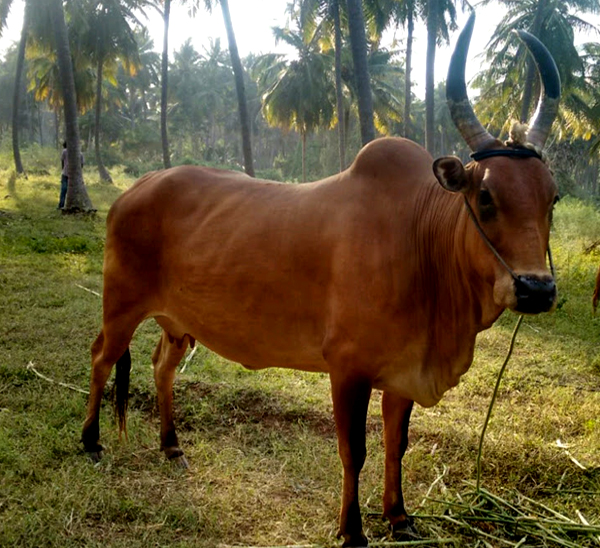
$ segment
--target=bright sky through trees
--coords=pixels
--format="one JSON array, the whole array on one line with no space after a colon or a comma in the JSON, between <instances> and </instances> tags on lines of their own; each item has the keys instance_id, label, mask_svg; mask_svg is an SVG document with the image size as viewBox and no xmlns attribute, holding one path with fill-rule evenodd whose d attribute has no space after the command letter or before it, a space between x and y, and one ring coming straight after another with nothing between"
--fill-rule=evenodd
<instances>
[{"instance_id":1,"label":"bright sky through trees","mask_svg":"<svg viewBox=\"0 0 600 548\"><path fill-rule=\"evenodd\" d=\"M286 25L287 16L285 10L288 0L230 0L229 5L241 57L251 53L283 52L290 53L284 44L276 45L270 27ZM201 10L195 18L190 17L187 9L178 2L173 2L171 10L170 51L177 50L190 37L195 48L201 52L210 39L220 38L222 47L228 47L221 12L218 8L211 14ZM480 70L480 60L476 55L482 53L495 27L500 21L504 13L503 8L495 5L476 8L477 16L466 74L468 81ZM413 90L419 97L424 97L426 30L424 24L418 24L415 29L415 43L413 49L413 77L415 84ZM0 52L4 51L12 42L18 40L22 22L23 1L15 0L8 22L8 28L0 40ZM455 31L451 37L451 44L439 47L436 53L436 71L435 78L437 82L445 80L450 55L459 31ZM156 52L161 50L163 26L161 17L155 12L150 12L150 18L146 23L154 39ZM389 32L386 37L386 44L392 46L394 35L400 42L393 47L400 52L400 59L404 54L402 41L405 35L404 29L400 28L395 33ZM468 15L459 11L458 16L459 30L465 24ZM600 36L590 39L598 40ZM586 41L583 37L578 41Z\"/></svg>"}]
</instances>

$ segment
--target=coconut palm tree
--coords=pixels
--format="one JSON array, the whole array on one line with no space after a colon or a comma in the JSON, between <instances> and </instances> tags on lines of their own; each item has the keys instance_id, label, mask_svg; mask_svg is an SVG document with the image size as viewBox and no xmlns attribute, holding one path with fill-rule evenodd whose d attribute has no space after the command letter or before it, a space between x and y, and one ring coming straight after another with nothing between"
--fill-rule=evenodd
<instances>
[{"instance_id":1,"label":"coconut palm tree","mask_svg":"<svg viewBox=\"0 0 600 548\"><path fill-rule=\"evenodd\" d=\"M380 37L385 30L392 26L397 27L402 24L406 29L406 49L404 73L404 108L402 134L408 138L414 138L414 129L411 122L412 90L412 57L413 39L415 22L426 12L426 0L365 0L364 4L367 18L371 25L375 37Z\"/></svg>"},{"instance_id":2,"label":"coconut palm tree","mask_svg":"<svg viewBox=\"0 0 600 548\"><path fill-rule=\"evenodd\" d=\"M168 90L168 42L171 0L163 0L163 9L162 13L163 21L163 44L161 60L161 92L160 115L161 139L162 144L163 164L165 169L170 168L171 164L169 146L167 126Z\"/></svg>"},{"instance_id":3,"label":"coconut palm tree","mask_svg":"<svg viewBox=\"0 0 600 548\"><path fill-rule=\"evenodd\" d=\"M95 66L96 72L96 97L94 131L95 155L100 179L105 182L112 183L112 179L103 163L100 151L101 119L104 75L110 75L113 83L116 84L117 64L121 64L128 73L135 73L140 64L137 43L129 21L137 20L132 8L141 9L141 2L134 0L86 0L77 4L80 17L81 24L86 30L80 34L78 42L81 49Z\"/></svg>"},{"instance_id":4,"label":"coconut palm tree","mask_svg":"<svg viewBox=\"0 0 600 548\"><path fill-rule=\"evenodd\" d=\"M397 6L395 16L398 22L406 26L407 33L406 38L405 73L404 103L403 132L404 137L409 138L414 138L411 122L412 88L411 71L412 73L412 54L414 27L415 21L418 16L418 6L419 2L416 0L403 0L393 3Z\"/></svg>"},{"instance_id":5,"label":"coconut palm tree","mask_svg":"<svg viewBox=\"0 0 600 548\"><path fill-rule=\"evenodd\" d=\"M73 70L70 51L68 32L61 0L46 0L46 6L53 31L64 103L64 114L66 129L66 140L68 145L69 181L64 211L68 213L89 212L94 210L83 180L82 169L80 161L81 152L77 114L77 108Z\"/></svg>"},{"instance_id":6,"label":"coconut palm tree","mask_svg":"<svg viewBox=\"0 0 600 548\"><path fill-rule=\"evenodd\" d=\"M447 43L449 39L449 31L456 29L456 0L424 0L424 8L426 16L427 32L426 70L425 89L426 127L425 126L426 148L433 154L435 150L435 77L434 73L436 49L438 42L442 41ZM469 3L463 0L463 6Z\"/></svg>"},{"instance_id":7,"label":"coconut palm tree","mask_svg":"<svg viewBox=\"0 0 600 548\"><path fill-rule=\"evenodd\" d=\"M348 13L348 20L350 40L356 78L356 87L358 94L358 105L362 144L366 144L375 138L375 130L373 112L373 101L368 68L368 49L365 28L365 22L363 8L361 0L346 0Z\"/></svg>"},{"instance_id":8,"label":"coconut palm tree","mask_svg":"<svg viewBox=\"0 0 600 548\"><path fill-rule=\"evenodd\" d=\"M489 69L480 74L475 83L481 87L490 105L497 102L492 99L502 96L502 102L509 101L508 106L516 104L522 105L518 118L523 122L529 118L535 94L539 92L533 65L529 65L529 58L513 31L520 29L528 30L542 41L551 52L557 64L561 77L563 89L567 90L575 80L577 74L581 75L584 69L582 58L574 43L575 30L594 30L594 26L584 20L583 14L600 14L600 0L499 0L508 9L507 14L499 23L486 48L487 53L486 57L490 65ZM521 101L516 100L515 92L523 94ZM485 4L492 0L484 0Z\"/></svg>"},{"instance_id":9,"label":"coconut palm tree","mask_svg":"<svg viewBox=\"0 0 600 548\"><path fill-rule=\"evenodd\" d=\"M266 89L263 98L263 112L268 123L286 130L294 129L302 136L302 180L306 181L306 145L307 135L321 127L331 127L335 121L333 108L335 93L335 87L330 75L332 57L320 51L318 36L314 34L308 42L303 32L287 29L273 28L277 41L284 41L296 49L298 59L288 60L283 55L267 54L257 61L261 75L259 85Z\"/></svg>"},{"instance_id":10,"label":"coconut palm tree","mask_svg":"<svg viewBox=\"0 0 600 548\"><path fill-rule=\"evenodd\" d=\"M339 167L341 172L346 167L345 138L346 129L344 123L344 96L342 78L342 21L340 10L345 13L346 4L337 0L295 0L289 4L288 11L294 16L297 6L299 10L297 15L300 27L307 37L316 32L322 33L324 42L328 42L333 34L334 67L336 94L336 113L338 133ZM322 29L316 29L320 25Z\"/></svg>"},{"instance_id":11,"label":"coconut palm tree","mask_svg":"<svg viewBox=\"0 0 600 548\"><path fill-rule=\"evenodd\" d=\"M23 95L23 72L25 60L25 55L30 26L30 20L38 15L38 19L47 15L46 10L41 9L40 0L26 0L25 4L23 24L18 49L16 70L12 104L12 138L13 154L16 172L23 175L24 170L21 158L19 144L19 122L21 98ZM13 0L0 0L0 36L6 25L6 22Z\"/></svg>"},{"instance_id":12,"label":"coconut palm tree","mask_svg":"<svg viewBox=\"0 0 600 548\"><path fill-rule=\"evenodd\" d=\"M221 9L227 35L232 68L235 82L241 130L244 165L245 172L250 176L254 176L254 167L252 155L251 132L251 126L247 103L245 87L244 71L239 54L228 1L229 0L188 0L193 13L197 11L201 2L203 1L205 7L209 12L218 4Z\"/></svg>"}]
</instances>

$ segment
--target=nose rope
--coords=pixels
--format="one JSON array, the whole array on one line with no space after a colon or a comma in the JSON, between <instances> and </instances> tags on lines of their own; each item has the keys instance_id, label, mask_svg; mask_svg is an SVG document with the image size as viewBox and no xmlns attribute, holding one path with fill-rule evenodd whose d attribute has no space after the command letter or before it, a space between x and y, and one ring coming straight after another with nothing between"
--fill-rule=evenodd
<instances>
[{"instance_id":1,"label":"nose rope","mask_svg":"<svg viewBox=\"0 0 600 548\"><path fill-rule=\"evenodd\" d=\"M482 239L499 262L511 276L514 281L518 281L519 278L511 268L501 256L487 236L480 225L470 204L465 194L464 197L464 202L468 213ZM550 269L553 279L555 279L555 269L549 244L548 243L547 254L548 256Z\"/></svg>"},{"instance_id":2,"label":"nose rope","mask_svg":"<svg viewBox=\"0 0 600 548\"><path fill-rule=\"evenodd\" d=\"M517 281L518 277L515 273L500 255L491 242L485 233L480 225L468 200L465 194L464 196L464 201L467 211L477 230L485 243L490 250L503 267L504 267L514 280Z\"/></svg>"}]
</instances>

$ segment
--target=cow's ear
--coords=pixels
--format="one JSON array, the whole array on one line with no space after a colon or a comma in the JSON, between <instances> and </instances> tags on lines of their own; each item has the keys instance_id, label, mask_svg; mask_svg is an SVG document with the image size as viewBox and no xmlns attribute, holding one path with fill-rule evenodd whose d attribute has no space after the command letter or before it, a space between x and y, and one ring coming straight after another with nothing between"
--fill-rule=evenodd
<instances>
[{"instance_id":1,"label":"cow's ear","mask_svg":"<svg viewBox=\"0 0 600 548\"><path fill-rule=\"evenodd\" d=\"M453 192L466 192L468 189L468 181L465 169L459 158L452 156L445 156L435 160L433 164L433 171L440 184L447 190Z\"/></svg>"}]
</instances>

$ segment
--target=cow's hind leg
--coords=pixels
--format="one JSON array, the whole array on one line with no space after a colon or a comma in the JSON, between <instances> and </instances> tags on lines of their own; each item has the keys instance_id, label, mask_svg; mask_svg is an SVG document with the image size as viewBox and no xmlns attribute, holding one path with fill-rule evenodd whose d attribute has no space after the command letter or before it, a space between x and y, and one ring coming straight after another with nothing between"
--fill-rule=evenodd
<instances>
[{"instance_id":1,"label":"cow's hind leg","mask_svg":"<svg viewBox=\"0 0 600 548\"><path fill-rule=\"evenodd\" d=\"M385 485L383 501L384 515L390 522L394 533L411 535L415 533L405 510L402 489L402 460L408 444L408 428L414 401L384 392L382 400L382 412L384 423L385 461Z\"/></svg>"},{"instance_id":2,"label":"cow's hind leg","mask_svg":"<svg viewBox=\"0 0 600 548\"><path fill-rule=\"evenodd\" d=\"M333 405L338 439L338 448L343 467L343 481L342 504L340 515L340 525L338 536L344 538L343 547L365 547L369 544L363 532L359 503L359 475L366 457L366 420L369 400L371 393L371 385L369 381L357 379L348 379L341 375L337 376L331 375Z\"/></svg>"},{"instance_id":3,"label":"cow's hind leg","mask_svg":"<svg viewBox=\"0 0 600 548\"><path fill-rule=\"evenodd\" d=\"M99 414L103 391L114 364L118 362L118 366L124 370L129 368L131 361L128 346L135 330L143 318L138 318L122 316L120 321L105 322L102 330L91 347L92 359L92 367L90 385L90 393L88 401L87 412L82 434L82 440L85 450L93 461L98 461L101 457L102 447L99 442L100 433L99 428Z\"/></svg>"},{"instance_id":4,"label":"cow's hind leg","mask_svg":"<svg viewBox=\"0 0 600 548\"><path fill-rule=\"evenodd\" d=\"M188 467L187 461L178 443L173 416L173 385L176 368L186 351L188 344L188 337L184 335L183 339L173 339L164 330L152 357L154 369L154 375L157 392L161 423L161 447L167 458L186 468Z\"/></svg>"}]
</instances>

